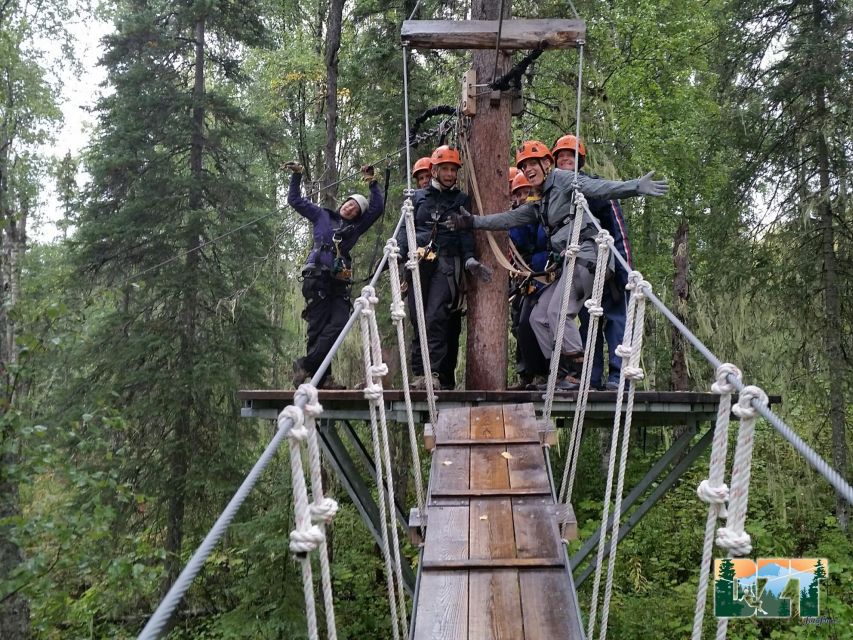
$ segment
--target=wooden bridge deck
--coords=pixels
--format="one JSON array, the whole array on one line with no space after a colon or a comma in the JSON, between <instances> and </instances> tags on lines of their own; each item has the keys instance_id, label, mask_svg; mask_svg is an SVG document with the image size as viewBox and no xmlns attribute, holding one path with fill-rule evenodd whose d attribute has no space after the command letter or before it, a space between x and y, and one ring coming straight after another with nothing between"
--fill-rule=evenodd
<instances>
[{"instance_id":1,"label":"wooden bridge deck","mask_svg":"<svg viewBox=\"0 0 853 640\"><path fill-rule=\"evenodd\" d=\"M574 586L557 525L558 506L554 501L533 404L443 409L433 430L435 437L426 510L426 534L416 604L414 638L418 640L554 639L573 640L583 637Z\"/></svg>"}]
</instances>

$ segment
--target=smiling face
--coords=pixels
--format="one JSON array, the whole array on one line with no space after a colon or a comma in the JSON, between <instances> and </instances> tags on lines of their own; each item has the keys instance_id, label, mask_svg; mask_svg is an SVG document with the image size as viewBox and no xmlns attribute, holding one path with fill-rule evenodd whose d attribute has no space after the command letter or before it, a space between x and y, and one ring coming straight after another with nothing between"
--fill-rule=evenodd
<instances>
[{"instance_id":1,"label":"smiling face","mask_svg":"<svg viewBox=\"0 0 853 640\"><path fill-rule=\"evenodd\" d=\"M518 207L526 201L529 196L531 191L530 188L525 186L526 187L519 187L511 193L511 200L514 206Z\"/></svg>"},{"instance_id":2,"label":"smiling face","mask_svg":"<svg viewBox=\"0 0 853 640\"><path fill-rule=\"evenodd\" d=\"M556 159L556 165L558 169L572 171L575 169L575 151L563 149L557 152Z\"/></svg>"},{"instance_id":3,"label":"smiling face","mask_svg":"<svg viewBox=\"0 0 853 640\"><path fill-rule=\"evenodd\" d=\"M535 191L540 190L546 178L546 172L551 168L551 160L547 157L542 158L530 158L523 161L519 168L525 175Z\"/></svg>"},{"instance_id":4,"label":"smiling face","mask_svg":"<svg viewBox=\"0 0 853 640\"><path fill-rule=\"evenodd\" d=\"M432 166L432 177L438 181L444 188L450 188L456 185L459 168L456 164L450 163L443 163Z\"/></svg>"},{"instance_id":5,"label":"smiling face","mask_svg":"<svg viewBox=\"0 0 853 640\"><path fill-rule=\"evenodd\" d=\"M345 220L350 221L358 217L361 213L360 207L356 201L352 199L347 199L342 205L339 212L341 217Z\"/></svg>"}]
</instances>

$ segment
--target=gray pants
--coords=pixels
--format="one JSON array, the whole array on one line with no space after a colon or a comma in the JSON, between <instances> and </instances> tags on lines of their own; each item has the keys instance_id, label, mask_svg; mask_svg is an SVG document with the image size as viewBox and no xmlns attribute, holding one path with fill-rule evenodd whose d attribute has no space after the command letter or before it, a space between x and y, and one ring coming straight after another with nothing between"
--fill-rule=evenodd
<instances>
[{"instance_id":1,"label":"gray pants","mask_svg":"<svg viewBox=\"0 0 853 640\"><path fill-rule=\"evenodd\" d=\"M540 296L530 315L530 323L543 355L549 360L553 353L561 306L565 274L545 289ZM586 266L576 263L574 270L574 278L562 342L561 352L567 354L583 352L584 348L578 327L575 320L584 302L591 297L594 277Z\"/></svg>"}]
</instances>

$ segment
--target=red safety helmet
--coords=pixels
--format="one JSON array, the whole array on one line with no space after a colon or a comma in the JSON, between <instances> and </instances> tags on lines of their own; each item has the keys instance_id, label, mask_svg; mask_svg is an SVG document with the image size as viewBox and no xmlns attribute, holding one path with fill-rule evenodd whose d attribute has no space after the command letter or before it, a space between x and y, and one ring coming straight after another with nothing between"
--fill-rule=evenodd
<instances>
[{"instance_id":1,"label":"red safety helmet","mask_svg":"<svg viewBox=\"0 0 853 640\"><path fill-rule=\"evenodd\" d=\"M552 151L553 156L556 157L557 153L562 150L570 151L574 153L576 149L579 156L579 163L582 167L585 161L586 151L584 143L573 135L569 134L563 136L558 139Z\"/></svg>"},{"instance_id":2,"label":"red safety helmet","mask_svg":"<svg viewBox=\"0 0 853 640\"><path fill-rule=\"evenodd\" d=\"M423 157L418 159L414 165L412 172L412 177L415 177L419 172L424 170L429 171L431 168L433 163L430 157Z\"/></svg>"},{"instance_id":3,"label":"red safety helmet","mask_svg":"<svg viewBox=\"0 0 853 640\"><path fill-rule=\"evenodd\" d=\"M516 167L520 169L521 163L529 159L537 159L548 158L553 165L554 159L547 145L537 140L529 140L522 143L521 147L516 151Z\"/></svg>"},{"instance_id":4,"label":"red safety helmet","mask_svg":"<svg viewBox=\"0 0 853 640\"><path fill-rule=\"evenodd\" d=\"M459 167L463 167L458 150L443 144L434 150L430 158L433 166L446 163L452 163Z\"/></svg>"},{"instance_id":5,"label":"red safety helmet","mask_svg":"<svg viewBox=\"0 0 853 640\"><path fill-rule=\"evenodd\" d=\"M518 172L514 179L512 183L510 192L514 194L518 189L526 187L531 188L533 187L523 172Z\"/></svg>"},{"instance_id":6,"label":"red safety helmet","mask_svg":"<svg viewBox=\"0 0 853 640\"><path fill-rule=\"evenodd\" d=\"M513 182L519 171L516 167L512 166L514 167L509 167L509 171L508 175L510 186Z\"/></svg>"}]
</instances>

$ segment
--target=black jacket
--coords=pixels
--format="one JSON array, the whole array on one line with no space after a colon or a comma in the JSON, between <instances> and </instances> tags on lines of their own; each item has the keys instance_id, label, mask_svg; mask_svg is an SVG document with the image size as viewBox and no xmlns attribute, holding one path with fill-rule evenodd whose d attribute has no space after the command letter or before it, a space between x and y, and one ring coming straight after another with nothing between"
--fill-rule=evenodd
<instances>
[{"instance_id":1,"label":"black jacket","mask_svg":"<svg viewBox=\"0 0 853 640\"><path fill-rule=\"evenodd\" d=\"M416 191L413 197L416 239L419 247L425 247L432 238L440 257L461 257L464 261L474 257L474 236L470 230L461 230L451 231L441 224L446 221L451 214L459 213L460 206L470 210L470 199L468 195L457 188L442 191L431 185ZM404 225L396 236L402 257L407 259L409 248Z\"/></svg>"}]
</instances>

